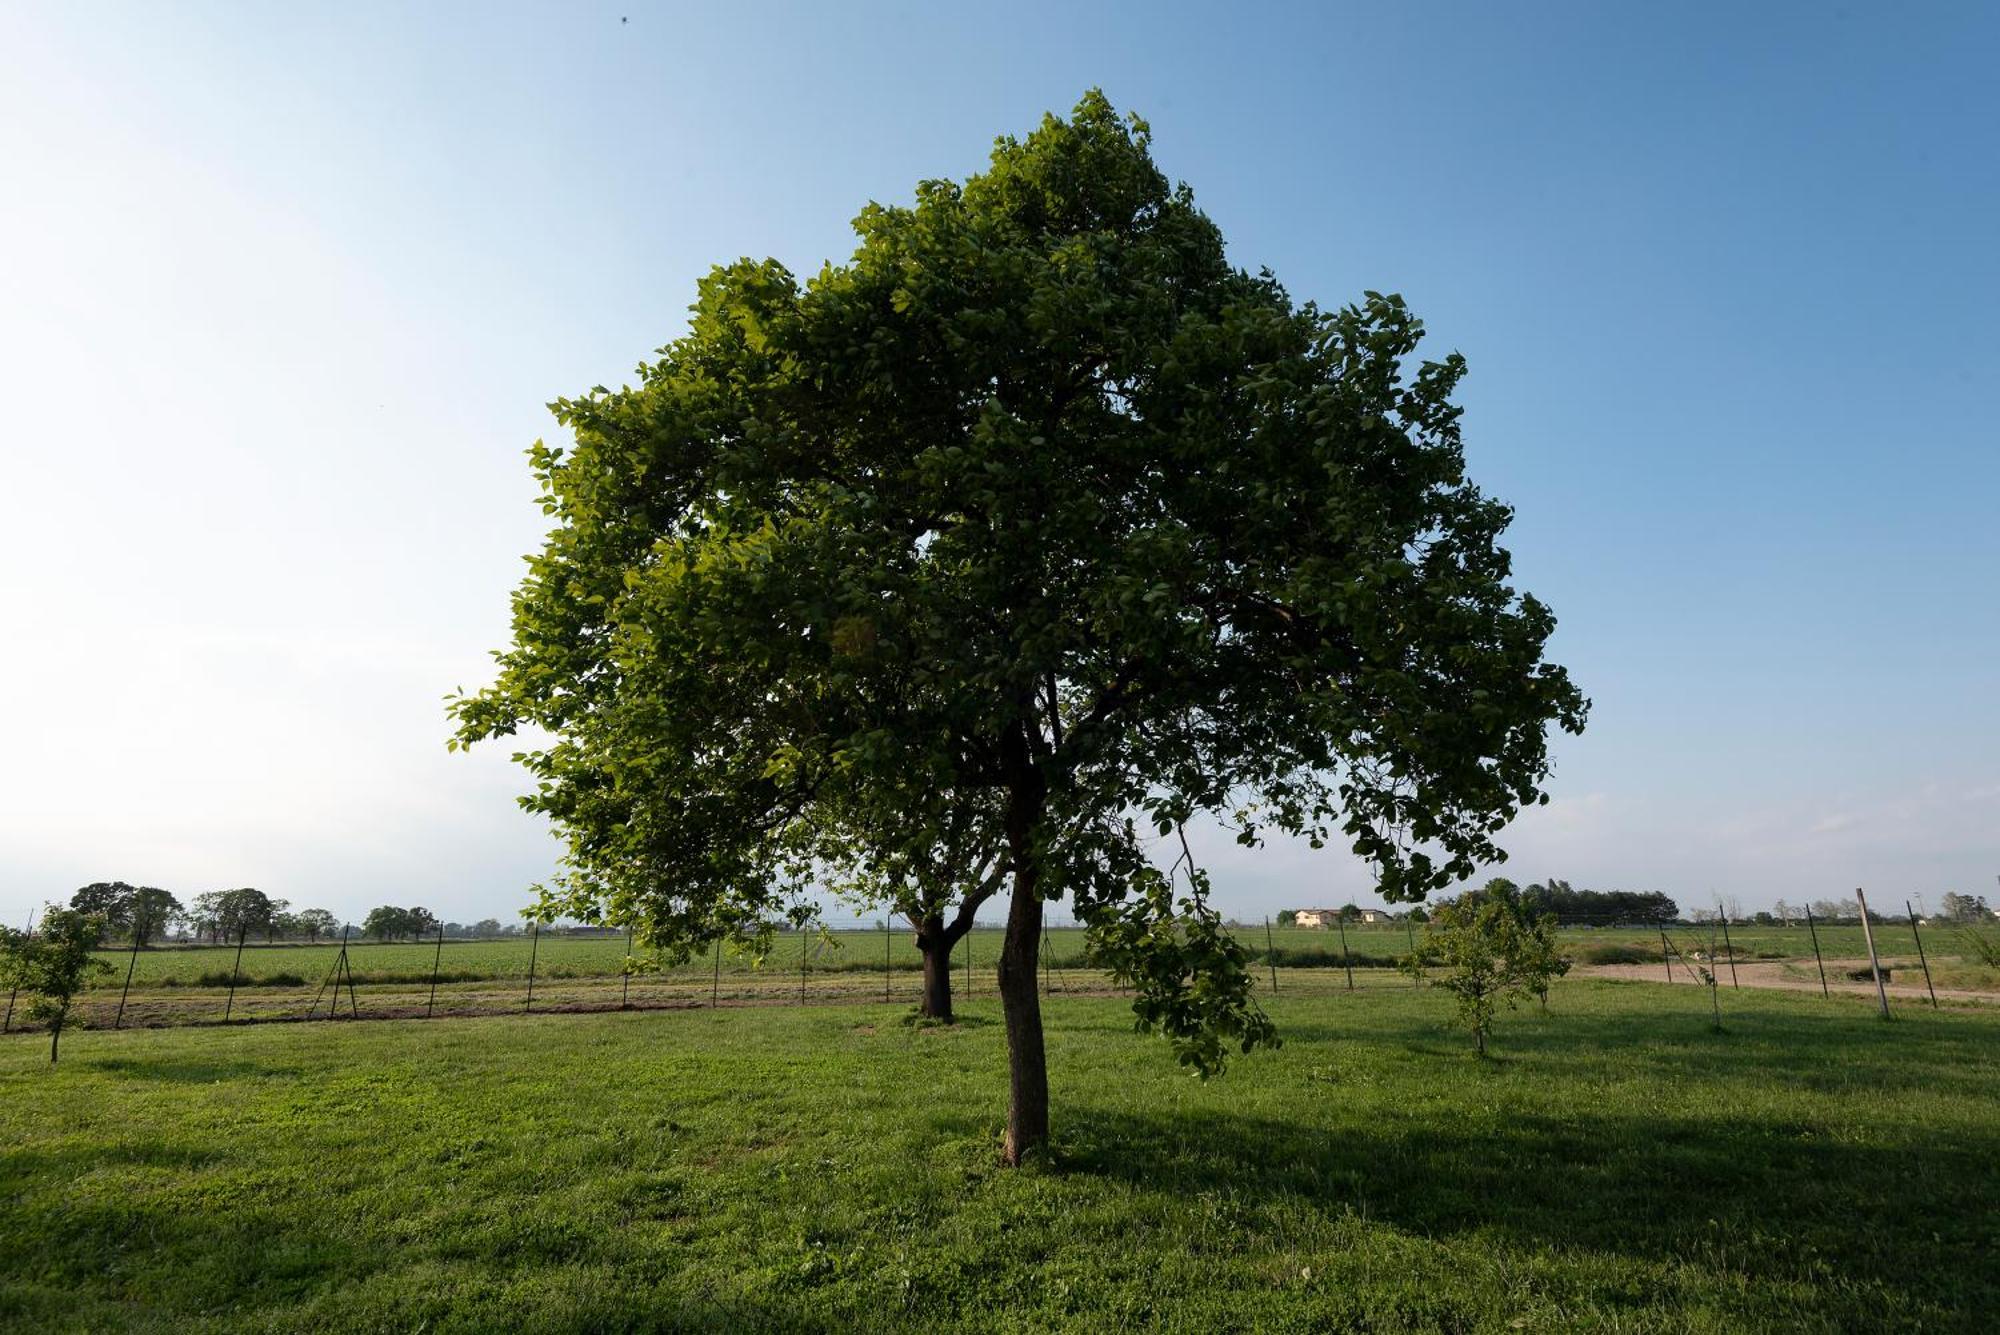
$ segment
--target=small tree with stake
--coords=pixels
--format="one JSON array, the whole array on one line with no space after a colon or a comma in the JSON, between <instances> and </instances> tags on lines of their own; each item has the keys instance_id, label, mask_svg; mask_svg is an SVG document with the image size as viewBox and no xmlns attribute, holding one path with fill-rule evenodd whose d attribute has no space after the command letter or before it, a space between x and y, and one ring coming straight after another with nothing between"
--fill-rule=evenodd
<instances>
[{"instance_id":1,"label":"small tree with stake","mask_svg":"<svg viewBox=\"0 0 2000 1335\"><path fill-rule=\"evenodd\" d=\"M0 982L30 994L29 1017L49 1022L52 1066L58 1060L60 1039L76 994L91 975L110 971L109 965L93 956L106 931L104 917L78 910L51 907L43 914L39 932L33 934L0 927Z\"/></svg>"},{"instance_id":2,"label":"small tree with stake","mask_svg":"<svg viewBox=\"0 0 2000 1335\"><path fill-rule=\"evenodd\" d=\"M1497 878L1484 889L1436 907L1406 970L1451 992L1457 1000L1459 1020L1472 1032L1479 1055L1484 1056L1493 1020L1503 1001L1510 1009L1526 996L1535 995L1545 1003L1551 981L1567 972L1569 960L1560 952L1553 915L1530 916L1511 882Z\"/></svg>"}]
</instances>

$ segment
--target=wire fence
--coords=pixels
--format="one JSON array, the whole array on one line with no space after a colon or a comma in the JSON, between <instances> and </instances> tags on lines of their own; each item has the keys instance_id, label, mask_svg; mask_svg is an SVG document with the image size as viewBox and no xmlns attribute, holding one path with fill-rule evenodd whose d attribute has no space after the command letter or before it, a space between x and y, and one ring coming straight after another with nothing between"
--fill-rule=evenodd
<instances>
[{"instance_id":1,"label":"wire fence","mask_svg":"<svg viewBox=\"0 0 2000 1335\"><path fill-rule=\"evenodd\" d=\"M536 928L516 937L314 944L255 944L243 933L224 946L130 946L110 957L123 966L108 985L80 994L67 1023L102 1028L469 1016L873 1001L916 1003L923 997L922 957L909 930L882 920L822 920L781 934L761 957L726 942L680 962L654 962L629 934ZM1885 1014L1892 995L1940 1004L1919 920L1912 911L1901 923L1761 924L1719 916L1699 922L1573 917L1562 925L1565 947L1582 971L1733 989L1752 986L1815 987L1824 996L1873 990ZM1407 917L1396 921L1337 921L1330 927L1282 926L1270 921L1230 924L1271 994L1423 985L1400 970L1416 950L1423 925ZM1094 964L1081 926L1054 920L1045 926L1037 954L1037 985L1045 995L1108 995L1121 990L1108 972ZM1005 929L981 924L959 939L949 957L955 1001L998 998L997 963ZM10 994L0 1032L23 1029Z\"/></svg>"}]
</instances>

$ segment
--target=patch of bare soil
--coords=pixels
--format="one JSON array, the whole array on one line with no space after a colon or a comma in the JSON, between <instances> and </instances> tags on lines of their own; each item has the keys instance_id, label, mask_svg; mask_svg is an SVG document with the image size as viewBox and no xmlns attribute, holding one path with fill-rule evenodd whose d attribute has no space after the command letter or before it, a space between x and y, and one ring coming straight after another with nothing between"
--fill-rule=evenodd
<instances>
[{"instance_id":1,"label":"patch of bare soil","mask_svg":"<svg viewBox=\"0 0 2000 1335\"><path fill-rule=\"evenodd\" d=\"M1721 985L1819 992L1822 984L1812 961L1738 961L1733 980L1727 960L1714 964ZM1617 979L1660 983L1669 981L1664 964L1633 964L1575 965L1568 977ZM1855 979L1849 974L1868 970L1868 959L1826 959L1826 989L1838 993L1873 996L1875 984L1868 978ZM1915 961L1889 961L1890 978L1884 988L1893 999L1928 1001L1930 994L1922 980L1923 976ZM2000 1005L2000 993L1937 987L1937 998ZM1676 984L1702 985L1700 980L1676 960L1671 981Z\"/></svg>"}]
</instances>

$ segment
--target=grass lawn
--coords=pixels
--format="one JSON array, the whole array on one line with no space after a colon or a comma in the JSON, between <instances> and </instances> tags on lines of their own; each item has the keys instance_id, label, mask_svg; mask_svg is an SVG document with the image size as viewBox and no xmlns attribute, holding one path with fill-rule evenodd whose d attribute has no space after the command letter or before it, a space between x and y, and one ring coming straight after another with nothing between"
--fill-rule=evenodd
<instances>
[{"instance_id":1,"label":"grass lawn","mask_svg":"<svg viewBox=\"0 0 2000 1335\"><path fill-rule=\"evenodd\" d=\"M1862 1003L1768 992L1727 997L1728 1032L1711 1035L1698 989L1573 981L1557 987L1553 1014L1505 1016L1492 1062L1471 1059L1440 995L1401 988L1270 1000L1287 1044L1204 1086L1175 1070L1163 1043L1129 1033L1129 1011L1115 999L1053 998L1048 1012L1057 1145L1051 1161L1015 1172L996 1166L1006 1069L996 1002L976 998L958 1030L918 1029L884 1004L75 1034L52 1072L40 1034L0 1040L0 1325L34 1330L907 1329L1991 1329L2000 1309L2000 1014L1908 1011L1884 1025Z\"/></svg>"}]
</instances>

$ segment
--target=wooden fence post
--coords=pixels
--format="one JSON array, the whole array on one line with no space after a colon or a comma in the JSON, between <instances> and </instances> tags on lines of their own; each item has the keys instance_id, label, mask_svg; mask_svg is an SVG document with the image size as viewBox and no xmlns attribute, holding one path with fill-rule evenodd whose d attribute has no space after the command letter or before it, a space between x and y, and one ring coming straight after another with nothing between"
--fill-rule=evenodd
<instances>
[{"instance_id":1,"label":"wooden fence post","mask_svg":"<svg viewBox=\"0 0 2000 1335\"><path fill-rule=\"evenodd\" d=\"M441 964L441 953L444 940L444 924L440 921L438 929L438 937L434 956L433 973L430 981L429 996L427 1001L426 1018L432 1018L434 1011L435 996Z\"/></svg>"},{"instance_id":2,"label":"wooden fence post","mask_svg":"<svg viewBox=\"0 0 2000 1335\"><path fill-rule=\"evenodd\" d=\"M133 946L114 1026L114 1030L122 1028L122 1018L132 980L141 941L146 930L146 925L142 919L135 923Z\"/></svg>"},{"instance_id":3,"label":"wooden fence post","mask_svg":"<svg viewBox=\"0 0 2000 1335\"><path fill-rule=\"evenodd\" d=\"M1856 891L1865 939L1869 953L1872 974L1877 990L1881 1018L1889 1020L1890 1016L1884 983L1872 934L1872 927L1864 893L1860 887Z\"/></svg>"},{"instance_id":4,"label":"wooden fence post","mask_svg":"<svg viewBox=\"0 0 2000 1335\"><path fill-rule=\"evenodd\" d=\"M247 921L239 928L239 941L232 969L228 998L225 1011L225 1023L229 1022L233 1009L233 997L237 984L237 978L240 971L240 960L247 932Z\"/></svg>"},{"instance_id":5,"label":"wooden fence post","mask_svg":"<svg viewBox=\"0 0 2000 1335\"><path fill-rule=\"evenodd\" d=\"M629 1010L629 988L631 976L630 959L633 940L633 929L628 926L626 946L626 965L623 971L624 976L621 994L621 1010Z\"/></svg>"},{"instance_id":6,"label":"wooden fence post","mask_svg":"<svg viewBox=\"0 0 2000 1335\"><path fill-rule=\"evenodd\" d=\"M17 982L11 991L4 1021L0 1021L0 1033L8 1032L11 1027L11 1017L14 1012L19 987ZM25 930L25 936L32 938L36 918L35 911L31 910Z\"/></svg>"},{"instance_id":7,"label":"wooden fence post","mask_svg":"<svg viewBox=\"0 0 2000 1335\"><path fill-rule=\"evenodd\" d=\"M1920 963L1925 974L1926 984L1934 1010L1939 1008L1925 953L1922 946L1916 917L1906 898L1906 910L1909 914L1913 934L1920 957Z\"/></svg>"},{"instance_id":8,"label":"wooden fence post","mask_svg":"<svg viewBox=\"0 0 2000 1335\"><path fill-rule=\"evenodd\" d=\"M1718 901L1718 917L1721 922L1724 947L1729 956L1732 978L1732 989L1740 990L1733 947L1729 937L1727 917Z\"/></svg>"},{"instance_id":9,"label":"wooden fence post","mask_svg":"<svg viewBox=\"0 0 2000 1335\"><path fill-rule=\"evenodd\" d=\"M1823 958L1817 938L1816 925L1809 905L1805 911L1823 992L1823 997L1830 997L1824 966Z\"/></svg>"},{"instance_id":10,"label":"wooden fence post","mask_svg":"<svg viewBox=\"0 0 2000 1335\"><path fill-rule=\"evenodd\" d=\"M531 1012L532 1008L533 990L538 954L539 922L532 923L530 970L528 976L526 1002L524 1010Z\"/></svg>"}]
</instances>

